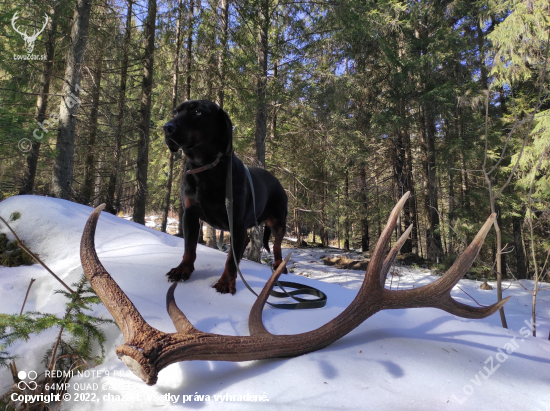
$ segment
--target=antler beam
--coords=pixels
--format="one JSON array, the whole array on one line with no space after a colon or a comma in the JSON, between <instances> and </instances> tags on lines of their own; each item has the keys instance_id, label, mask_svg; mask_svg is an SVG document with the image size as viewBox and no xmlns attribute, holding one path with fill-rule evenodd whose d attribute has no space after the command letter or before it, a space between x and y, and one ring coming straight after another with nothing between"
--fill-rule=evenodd
<instances>
[{"instance_id":1,"label":"antler beam","mask_svg":"<svg viewBox=\"0 0 550 411\"><path fill-rule=\"evenodd\" d=\"M250 336L229 336L207 333L197 330L177 306L174 299L174 293L177 283L173 283L167 293L167 310L178 332L164 333L147 324L130 300L100 263L95 250L94 238L97 221L104 205L98 207L90 216L84 230L81 243L81 260L84 271L91 284L123 332L125 343L117 348L116 353L132 371L149 385L155 384L160 370L173 363L188 360L246 361L273 358L294 357L326 347L351 331L376 312L387 309L423 307L435 307L464 318L484 318L496 312L509 298L487 307L477 308L458 303L450 295L451 290L472 264L479 251L495 217L491 215L470 245L451 267L446 274L433 283L419 288L403 291L393 291L384 288L385 277L399 250L411 231L411 226L396 243L384 260L384 255L399 215L410 193L406 193L394 208L373 252L362 286L352 303L340 315L314 331L293 335L273 335L266 330L262 322L262 311L271 290L288 262L288 256L268 281L251 309L249 320Z\"/></svg>"}]
</instances>

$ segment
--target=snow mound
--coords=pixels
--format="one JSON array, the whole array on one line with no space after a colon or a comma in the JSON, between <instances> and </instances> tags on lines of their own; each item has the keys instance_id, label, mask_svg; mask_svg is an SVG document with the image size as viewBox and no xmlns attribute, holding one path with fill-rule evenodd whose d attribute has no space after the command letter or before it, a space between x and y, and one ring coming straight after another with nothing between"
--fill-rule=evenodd
<instances>
[{"instance_id":1,"label":"snow mound","mask_svg":"<svg viewBox=\"0 0 550 411\"><path fill-rule=\"evenodd\" d=\"M71 378L70 400L62 403L62 410L149 410L153 407L171 406L211 409L275 409L296 410L330 408L371 409L424 410L549 410L546 393L550 372L550 343L541 335L548 332L548 291L540 293L538 338L530 337L526 325L530 319L529 295L514 285L504 294L514 296L506 306L510 330L501 329L498 314L483 320L465 320L432 308L387 311L376 314L349 334L325 349L296 358L245 362L241 363L198 361L173 364L160 372L157 385L149 387L131 373L115 355L115 348L124 342L116 326L107 327L106 361L83 376ZM98 257L150 325L166 332L175 332L165 309L165 295L168 288L165 273L181 262L184 240L154 230L102 212L96 234ZM82 273L79 257L80 236L92 208L58 199L34 196L15 196L0 202L0 216L7 218L15 211L22 215L11 226L31 249L40 255L47 265L68 284L77 281ZM238 279L236 295L219 295L211 288L223 271L226 254L199 245L193 276L176 289L176 302L194 326L202 331L230 335L248 335L248 314L255 298ZM297 251L293 258L294 272L309 273L310 278L290 274L284 278L313 286L328 294L328 303L324 309L293 311L264 308L264 322L270 333L289 334L312 330L331 320L350 304L360 283L358 275L307 262L316 256L307 251ZM0 313L18 313L31 277L36 279L25 308L62 315L64 308L63 297L52 292L62 286L36 263L31 267L0 268ZM44 370L39 361L55 339L55 330L9 348L10 353L17 356L18 370ZM268 267L243 260L241 268L250 285L259 292L271 273ZM479 290L474 282L461 281L460 286L482 304L494 303L495 292ZM417 286L433 280L428 273L417 272L400 278L403 286ZM0 372L0 393L6 392L12 384L10 372L2 368ZM457 288L452 294L460 301L476 305ZM105 307L97 305L94 315L111 317ZM8 233L8 229L0 225L0 232ZM343 278L350 288L342 287ZM323 283L313 277L325 277Z\"/></svg>"}]
</instances>

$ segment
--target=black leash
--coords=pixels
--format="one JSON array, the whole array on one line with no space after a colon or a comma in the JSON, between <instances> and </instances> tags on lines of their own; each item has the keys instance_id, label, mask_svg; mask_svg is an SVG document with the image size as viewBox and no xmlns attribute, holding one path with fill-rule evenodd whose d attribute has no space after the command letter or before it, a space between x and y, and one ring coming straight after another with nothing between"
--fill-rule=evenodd
<instances>
[{"instance_id":1,"label":"black leash","mask_svg":"<svg viewBox=\"0 0 550 411\"><path fill-rule=\"evenodd\" d=\"M271 289L270 296L281 298L289 297L298 302L294 303L284 303L280 304L265 302L274 308L287 309L306 309L321 308L325 306L327 301L327 296L321 291L306 285L293 282L283 281L277 281L277 285L284 291L280 292ZM258 297L258 295L248 284L244 278L238 264L234 249L233 232L233 202L232 179L232 157L233 151L231 147L228 163L228 168L226 182L226 198L225 200L229 223L232 254L240 277L244 284L252 293ZM251 188L252 195L256 228L259 230L256 216L255 205L255 199L253 183L248 168L244 165L245 169ZM319 298L313 300L296 297L298 295L312 295ZM292 291L286 291L284 286L296 289Z\"/></svg>"}]
</instances>

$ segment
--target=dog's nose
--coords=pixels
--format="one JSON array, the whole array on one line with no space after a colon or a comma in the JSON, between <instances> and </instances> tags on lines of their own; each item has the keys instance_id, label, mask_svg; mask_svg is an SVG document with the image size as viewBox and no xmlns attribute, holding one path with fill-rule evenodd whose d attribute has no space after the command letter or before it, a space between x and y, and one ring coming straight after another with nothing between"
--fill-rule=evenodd
<instances>
[{"instance_id":1,"label":"dog's nose","mask_svg":"<svg viewBox=\"0 0 550 411\"><path fill-rule=\"evenodd\" d=\"M175 123L169 122L163 126L164 131L168 134L172 134L176 129Z\"/></svg>"}]
</instances>

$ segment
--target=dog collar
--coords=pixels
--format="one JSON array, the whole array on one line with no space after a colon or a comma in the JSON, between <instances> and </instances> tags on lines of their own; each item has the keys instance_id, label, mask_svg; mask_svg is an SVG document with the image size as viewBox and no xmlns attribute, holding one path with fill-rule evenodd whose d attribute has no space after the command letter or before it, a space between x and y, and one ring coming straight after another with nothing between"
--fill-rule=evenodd
<instances>
[{"instance_id":1,"label":"dog collar","mask_svg":"<svg viewBox=\"0 0 550 411\"><path fill-rule=\"evenodd\" d=\"M204 166L198 167L200 168L190 169L185 172L188 174L193 174L197 173L213 168L218 164L220 160L223 155L220 151L213 162Z\"/></svg>"}]
</instances>

